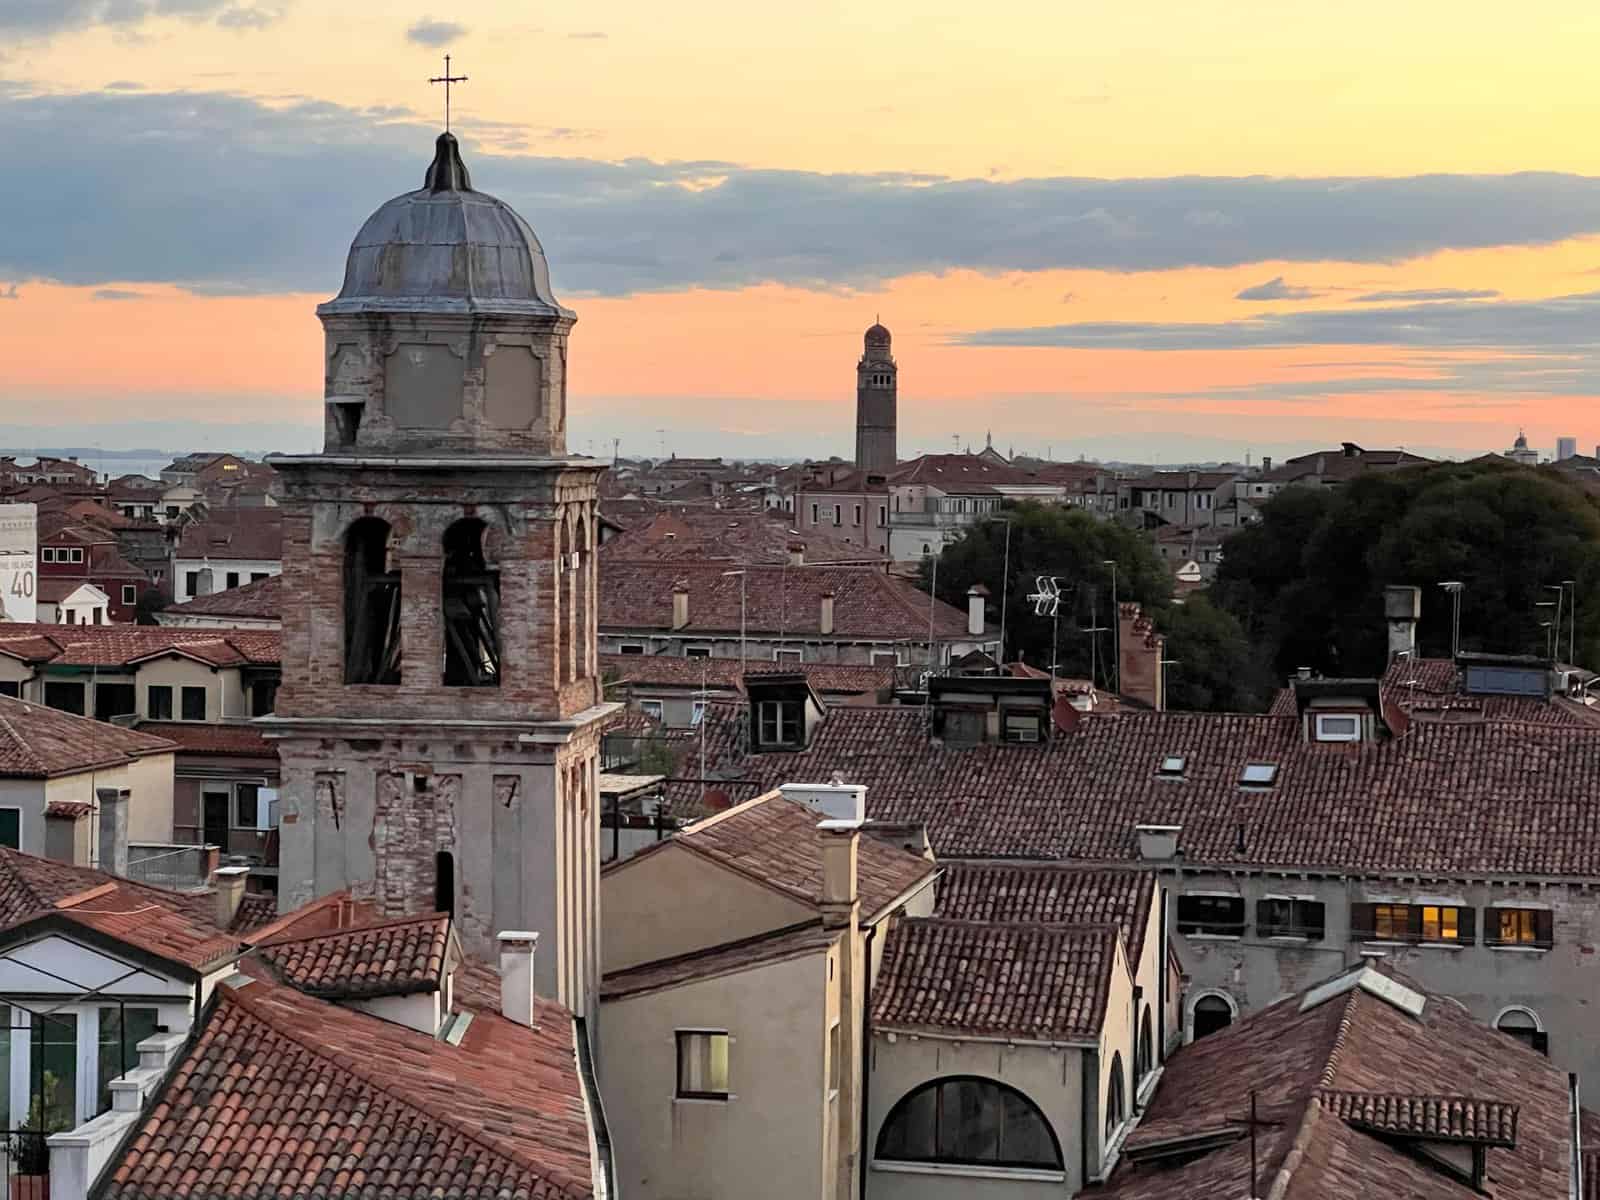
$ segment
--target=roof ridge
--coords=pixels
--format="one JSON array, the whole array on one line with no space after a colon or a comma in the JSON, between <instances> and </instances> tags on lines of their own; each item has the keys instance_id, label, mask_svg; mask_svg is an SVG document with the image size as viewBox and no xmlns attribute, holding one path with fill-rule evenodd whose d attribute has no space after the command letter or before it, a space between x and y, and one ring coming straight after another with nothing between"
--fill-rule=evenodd
<instances>
[{"instance_id":1,"label":"roof ridge","mask_svg":"<svg viewBox=\"0 0 1600 1200\"><path fill-rule=\"evenodd\" d=\"M1266 1194L1265 1200L1284 1200L1295 1173L1306 1154L1309 1142L1314 1132L1322 1107L1319 1099L1314 1098L1307 1102L1294 1138Z\"/></svg>"},{"instance_id":2,"label":"roof ridge","mask_svg":"<svg viewBox=\"0 0 1600 1200\"><path fill-rule=\"evenodd\" d=\"M1325 1089L1334 1090L1333 1079L1336 1073L1349 1035L1353 1027L1356 1004L1363 991L1361 987L1351 987L1348 993L1335 1036L1318 1086Z\"/></svg>"},{"instance_id":3,"label":"roof ridge","mask_svg":"<svg viewBox=\"0 0 1600 1200\"><path fill-rule=\"evenodd\" d=\"M300 1037L292 1026L274 1022L266 1004L224 983L220 989L226 1002L239 1004L252 1018L266 1026L269 1031L291 1042L307 1053L356 1077L364 1084L425 1117L448 1125L469 1141L516 1163L545 1182L558 1187L562 1193L587 1196L587 1192L575 1193L564 1172L539 1164L532 1163L521 1154L519 1144L513 1139L505 1139L505 1144L472 1123L458 1120L453 1110L443 1106L435 1110L406 1089L401 1091L395 1084L398 1074L390 1072L367 1073L361 1056L334 1051ZM282 983L251 980L254 986L280 989L295 996L336 1009L341 1007L323 998L308 995ZM354 1013L360 1010L343 1009L343 1013Z\"/></svg>"},{"instance_id":4,"label":"roof ridge","mask_svg":"<svg viewBox=\"0 0 1600 1200\"><path fill-rule=\"evenodd\" d=\"M449 913L431 912L364 922L356 925L323 930L297 935L290 935L287 930L284 935L252 943L256 949L265 950L295 943L356 934L411 924L436 924L441 920L450 921Z\"/></svg>"}]
</instances>

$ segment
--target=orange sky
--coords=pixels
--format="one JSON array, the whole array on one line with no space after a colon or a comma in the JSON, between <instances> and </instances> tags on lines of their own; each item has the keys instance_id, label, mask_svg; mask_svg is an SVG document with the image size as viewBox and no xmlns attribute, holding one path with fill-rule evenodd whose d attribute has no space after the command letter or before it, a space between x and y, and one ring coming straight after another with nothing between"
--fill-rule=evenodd
<instances>
[{"instance_id":1,"label":"orange sky","mask_svg":"<svg viewBox=\"0 0 1600 1200\"><path fill-rule=\"evenodd\" d=\"M1586 47L1600 29L1596 6L1559 2L1559 20L1511 20L1502 4L1354 3L1320 13L1252 1L1072 6L1017 1L1002 12L941 0L864 6L825 2L796 19L711 0L671 9L624 0L535 17L524 3L452 5L463 133L504 151L601 160L707 160L807 172L907 171L960 178L1381 175L1542 170L1600 174ZM1505 447L1521 424L1547 450L1566 432L1593 449L1592 396L1495 369L1518 350L1406 343L1157 350L963 344L974 331L1115 322L1216 324L1358 306L1361 294L1453 289L1496 305L1590 292L1600 239L1583 235L1540 246L1508 230L1508 245L1369 262L1266 260L1214 269L916 271L866 283L779 284L565 297L581 316L572 340L571 423L578 449L633 452L848 453L859 332L881 312L901 366L902 454L993 436L1000 446L1172 461L1358 441L1467 453ZM143 419L319 428L320 344L315 293L197 294L135 276L75 287L50 282L48 269L8 270L0 257L0 353L6 426L89 429ZM155 18L119 27L0 28L0 81L55 96L97 92L117 80L160 81L161 90L226 92L282 105L304 96L348 107L395 104L429 113L439 98L422 83L439 51L407 41L406 29L436 13L423 5L256 0L261 29L214 21L225 0L192 19ZM1441 380L1460 367L1460 388L1349 390L1339 380ZM1559 364L1588 351L1555 340L1538 352ZM494 192L494 161L479 154L475 183ZM1281 278L1276 299L1254 302L1238 294ZM559 278L563 246L545 237Z\"/></svg>"}]
</instances>

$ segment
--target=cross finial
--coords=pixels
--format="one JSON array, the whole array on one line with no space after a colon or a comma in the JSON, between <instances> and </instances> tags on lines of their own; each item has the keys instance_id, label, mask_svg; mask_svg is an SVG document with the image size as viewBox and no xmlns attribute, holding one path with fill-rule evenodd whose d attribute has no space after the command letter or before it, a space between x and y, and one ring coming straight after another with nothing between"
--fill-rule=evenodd
<instances>
[{"instance_id":1,"label":"cross finial","mask_svg":"<svg viewBox=\"0 0 1600 1200\"><path fill-rule=\"evenodd\" d=\"M445 130L449 133L451 124L450 103L450 90L452 84L469 81L467 76L454 76L451 71L451 55L447 54L444 56L445 66L444 74L439 77L433 77L429 79L430 84L445 84Z\"/></svg>"}]
</instances>

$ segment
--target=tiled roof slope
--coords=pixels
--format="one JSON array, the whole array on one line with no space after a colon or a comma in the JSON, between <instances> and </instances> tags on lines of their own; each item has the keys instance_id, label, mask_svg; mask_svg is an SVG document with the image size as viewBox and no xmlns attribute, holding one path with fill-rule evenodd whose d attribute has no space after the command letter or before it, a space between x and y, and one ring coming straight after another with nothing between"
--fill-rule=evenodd
<instances>
[{"instance_id":1,"label":"tiled roof slope","mask_svg":"<svg viewBox=\"0 0 1600 1200\"><path fill-rule=\"evenodd\" d=\"M197 615L243 617L257 619L270 619L281 618L283 606L283 576L272 575L267 578L194 598L185 602L168 606L164 611L177 615Z\"/></svg>"},{"instance_id":2,"label":"tiled roof slope","mask_svg":"<svg viewBox=\"0 0 1600 1200\"><path fill-rule=\"evenodd\" d=\"M249 560L276 560L281 557L283 511L275 507L241 507L216 507L209 511L204 521L184 524L174 554L180 559Z\"/></svg>"},{"instance_id":3,"label":"tiled roof slope","mask_svg":"<svg viewBox=\"0 0 1600 1200\"><path fill-rule=\"evenodd\" d=\"M45 912L55 911L59 903L85 894L109 884L115 884L124 894L136 898L142 906L160 905L184 916L197 927L210 927L214 901L210 893L176 893L126 880L92 868L75 866L0 847L0 930Z\"/></svg>"},{"instance_id":4,"label":"tiled roof slope","mask_svg":"<svg viewBox=\"0 0 1600 1200\"><path fill-rule=\"evenodd\" d=\"M128 763L142 756L172 751L178 748L170 741L156 735L66 713L49 707L7 697L0 697L0 777L21 778L46 778Z\"/></svg>"},{"instance_id":5,"label":"tiled roof slope","mask_svg":"<svg viewBox=\"0 0 1600 1200\"><path fill-rule=\"evenodd\" d=\"M794 779L843 777L845 782L866 785L868 816L885 821L923 823L938 857L1078 859L1103 862L1136 860L1138 824L1181 825L1180 847L1189 863L1326 868L1348 871L1589 876L1600 874L1600 807L1593 803L1593 782L1600 777L1600 730L1505 723L1414 723L1404 736L1364 745L1305 742L1296 720L1266 716L1131 711L1082 717L1071 734L1055 730L1040 744L950 748L927 738L925 713L914 707L832 707L803 752L752 754L743 749L748 706L713 702L707 710L708 774L736 799ZM1243 766L1255 762L1279 765L1277 784L1257 791L1239 786ZM1161 758L1181 754L1187 761L1182 780L1157 777Z\"/></svg>"},{"instance_id":6,"label":"tiled roof slope","mask_svg":"<svg viewBox=\"0 0 1600 1200\"><path fill-rule=\"evenodd\" d=\"M62 916L96 931L202 972L219 966L237 954L240 944L232 937L219 931L210 921L184 911L171 902L171 895L119 879L57 901L54 907Z\"/></svg>"},{"instance_id":7,"label":"tiled roof slope","mask_svg":"<svg viewBox=\"0 0 1600 1200\"><path fill-rule=\"evenodd\" d=\"M896 923L890 934L873 994L873 1025L875 1029L1006 1037L1043 1041L1099 1041L1115 961L1118 933L1115 926L1003 925L909 917Z\"/></svg>"},{"instance_id":8,"label":"tiled roof slope","mask_svg":"<svg viewBox=\"0 0 1600 1200\"><path fill-rule=\"evenodd\" d=\"M123 666L167 652L180 651L215 666L274 665L281 660L281 643L279 631L163 627L120 624L98 625L0 624L0 652L33 664L85 666Z\"/></svg>"},{"instance_id":9,"label":"tiled roof slope","mask_svg":"<svg viewBox=\"0 0 1600 1200\"><path fill-rule=\"evenodd\" d=\"M243 937L275 921L278 915L277 897L269 893L255 893L247 892L241 899L229 928L231 932Z\"/></svg>"},{"instance_id":10,"label":"tiled roof slope","mask_svg":"<svg viewBox=\"0 0 1600 1200\"><path fill-rule=\"evenodd\" d=\"M277 757L277 745L267 740L255 727L246 724L185 722L155 722L143 721L137 726L138 730L157 735L172 742L180 749L191 753L225 757Z\"/></svg>"},{"instance_id":11,"label":"tiled roof slope","mask_svg":"<svg viewBox=\"0 0 1600 1200\"><path fill-rule=\"evenodd\" d=\"M860 694L887 691L894 686L895 668L886 666L814 663L808 664L782 664L781 670L772 663L748 662L742 665L737 658L682 658L659 655L600 655L602 674L621 683L698 688L704 684L709 687L743 691L743 675L769 673L804 674L809 684L820 693Z\"/></svg>"},{"instance_id":12,"label":"tiled roof slope","mask_svg":"<svg viewBox=\"0 0 1600 1200\"><path fill-rule=\"evenodd\" d=\"M391 920L310 935L271 937L258 947L260 954L286 983L309 994L331 998L345 998L408 994L437 990L449 949L450 919L445 913Z\"/></svg>"},{"instance_id":13,"label":"tiled roof slope","mask_svg":"<svg viewBox=\"0 0 1600 1200\"><path fill-rule=\"evenodd\" d=\"M822 596L834 594L834 639L928 641L930 598L911 584L875 568L811 566L788 568L762 565L747 568L745 588L745 626L749 636L784 633L795 638L820 636ZM629 562L606 565L600 573L600 625L607 630L672 630L674 587L681 583L688 588L688 624L676 634L715 633L737 635L741 626L741 579L724 575L725 564ZM942 601L934 603L935 637L948 638L965 636L967 615Z\"/></svg>"},{"instance_id":14,"label":"tiled roof slope","mask_svg":"<svg viewBox=\"0 0 1600 1200\"><path fill-rule=\"evenodd\" d=\"M817 827L822 815L809 807L773 792L686 827L673 839L677 844L731 869L786 892L806 903L820 903L823 878L822 855ZM857 863L859 904L863 917L874 915L936 870L932 862L874 838L864 837L859 840ZM625 863L673 842L662 842Z\"/></svg>"},{"instance_id":15,"label":"tiled roof slope","mask_svg":"<svg viewBox=\"0 0 1600 1200\"><path fill-rule=\"evenodd\" d=\"M750 564L783 564L790 561L790 545L800 544L805 563L880 563L883 557L857 541L852 544L826 530L814 528L798 535L791 532L794 516L757 511L692 510L684 508L660 513L603 543L600 554L602 575L609 564L631 561L719 561L726 566Z\"/></svg>"},{"instance_id":16,"label":"tiled roof slope","mask_svg":"<svg viewBox=\"0 0 1600 1200\"><path fill-rule=\"evenodd\" d=\"M217 1008L156 1104L133 1134L102 1193L109 1200L163 1200L226 1196L246 1200L295 1200L315 1196L408 1200L576 1200L593 1194L586 1110L576 1067L570 1017L556 1005L542 1005L536 1029L520 1027L489 1011L476 1012L460 1047L265 981L219 986Z\"/></svg>"},{"instance_id":17,"label":"tiled roof slope","mask_svg":"<svg viewBox=\"0 0 1600 1200\"><path fill-rule=\"evenodd\" d=\"M643 963L607 974L603 980L601 994L605 1000L614 1000L733 973L821 951L842 937L841 930L824 927L818 920L727 943L717 945L664 959Z\"/></svg>"},{"instance_id":18,"label":"tiled roof slope","mask_svg":"<svg viewBox=\"0 0 1600 1200\"><path fill-rule=\"evenodd\" d=\"M1358 986L1302 1012L1302 996L1290 997L1178 1051L1166 1064L1165 1075L1106 1190L1107 1200L1186 1200L1198 1196L1243 1194L1248 1189L1251 1148L1246 1124L1252 1090L1257 1098L1258 1195L1304 1200L1334 1196L1402 1196L1410 1200L1461 1200L1481 1193L1395 1144L1396 1137L1449 1142L1476 1139L1488 1145L1489 1194L1525 1200L1563 1200L1567 1195L1568 1123L1566 1077L1548 1059L1474 1021L1461 1006L1402 978L1397 981L1425 998L1419 1018ZM1238 1137L1232 1144L1178 1167L1140 1166L1131 1160L1155 1144L1210 1133Z\"/></svg>"},{"instance_id":19,"label":"tiled roof slope","mask_svg":"<svg viewBox=\"0 0 1600 1200\"><path fill-rule=\"evenodd\" d=\"M1155 876L1151 872L1120 868L1098 868L1075 864L1049 863L989 863L954 860L944 864L936 891L935 917L967 922L1038 923L1069 925L1115 925L1120 930L1130 961L1139 961L1155 891Z\"/></svg>"}]
</instances>

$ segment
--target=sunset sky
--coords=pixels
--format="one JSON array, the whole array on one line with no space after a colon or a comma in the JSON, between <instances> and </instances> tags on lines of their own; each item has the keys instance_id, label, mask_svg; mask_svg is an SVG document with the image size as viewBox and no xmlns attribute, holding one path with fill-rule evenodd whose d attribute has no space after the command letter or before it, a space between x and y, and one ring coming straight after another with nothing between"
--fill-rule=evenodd
<instances>
[{"instance_id":1,"label":"sunset sky","mask_svg":"<svg viewBox=\"0 0 1600 1200\"><path fill-rule=\"evenodd\" d=\"M1572 0L1301 4L1208 0L815 3L784 8L705 0L536 5L516 0L341 0L0 0L0 444L311 449L320 431L321 336L312 308L337 290L347 244L368 211L420 183L443 112L434 76L447 49L470 81L455 91L455 120L476 185L513 203L541 235L560 297L580 314L571 345L571 427L575 451L746 455L850 454L854 369L863 329L881 313L900 364L901 455L993 439L1003 449L1165 462L1298 452L1347 440L1460 456L1508 447L1519 426L1547 453L1564 433L1592 453L1600 427L1600 98L1592 78L1600 5Z\"/></svg>"}]
</instances>

